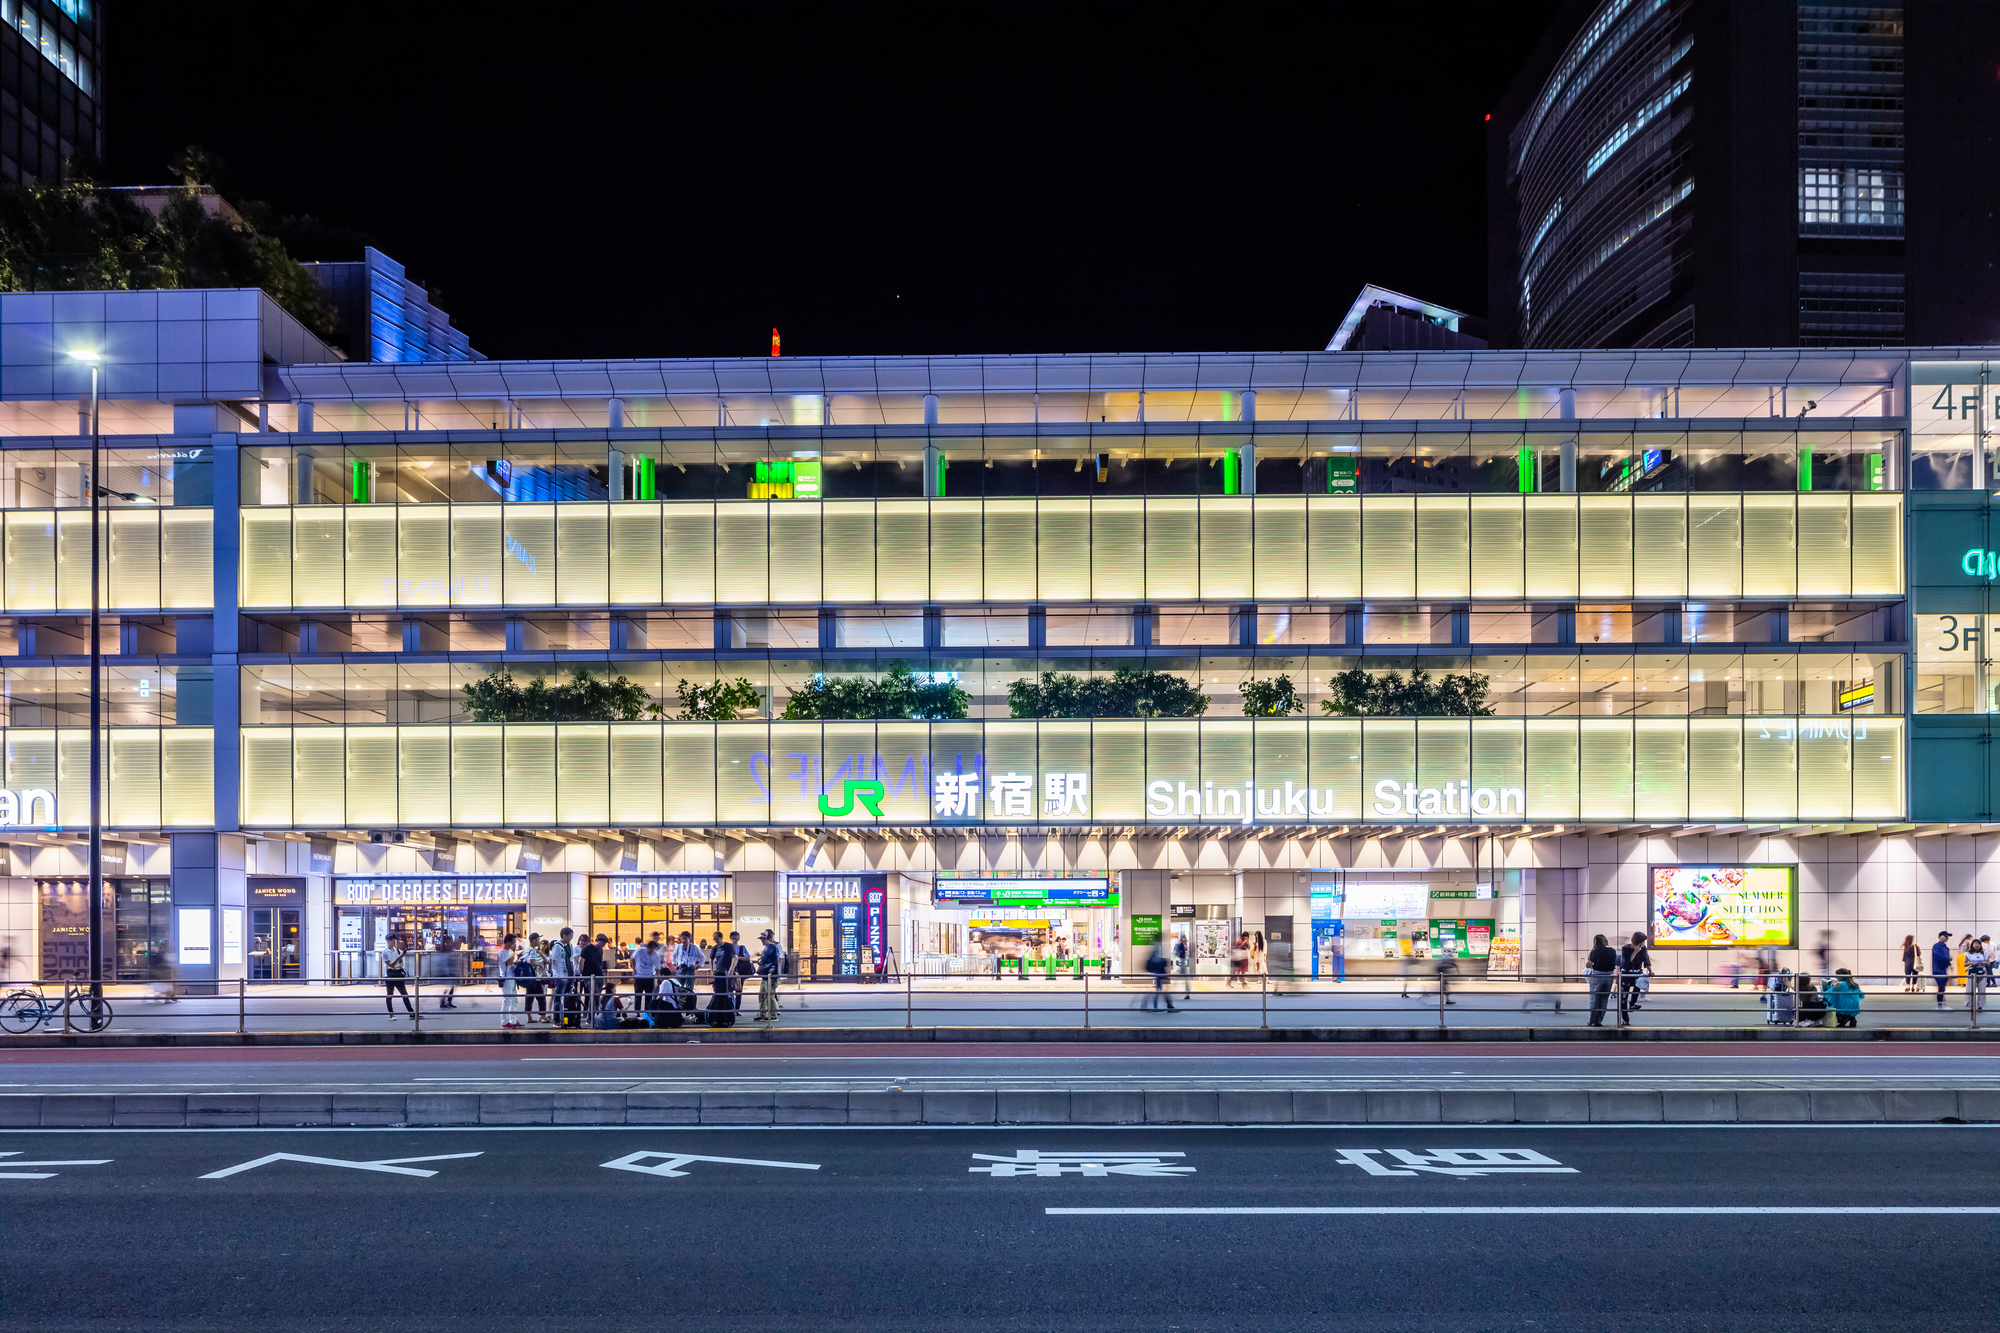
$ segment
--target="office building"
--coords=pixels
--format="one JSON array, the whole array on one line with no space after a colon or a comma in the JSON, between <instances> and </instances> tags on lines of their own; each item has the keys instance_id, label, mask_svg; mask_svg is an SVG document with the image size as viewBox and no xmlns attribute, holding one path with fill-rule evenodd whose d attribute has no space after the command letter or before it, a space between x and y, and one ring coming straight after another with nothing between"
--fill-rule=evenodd
<instances>
[{"instance_id":1,"label":"office building","mask_svg":"<svg viewBox=\"0 0 2000 1333\"><path fill-rule=\"evenodd\" d=\"M2000 201L1993 134L2000 125L2000 8L1933 0L1898 3L1732 3L1728 0L1578 0L1565 8L1489 120L1489 323L1496 347L1850 347L1988 344L2000 338L2000 238L1991 221Z\"/></svg>"},{"instance_id":2,"label":"office building","mask_svg":"<svg viewBox=\"0 0 2000 1333\"><path fill-rule=\"evenodd\" d=\"M97 0L0 0L0 175L11 181L31 176L44 181L61 180L66 164L78 156L102 162L104 154L102 15Z\"/></svg>"},{"instance_id":3,"label":"office building","mask_svg":"<svg viewBox=\"0 0 2000 1333\"><path fill-rule=\"evenodd\" d=\"M0 295L0 680L5 682L4 925L24 966L73 967L82 851L87 581L81 345L103 351L108 503L108 800L120 975L176 958L183 978L370 977L381 943L584 925L627 939L657 929L776 928L811 974L1139 967L1156 931L1187 933L1204 968L1233 928L1266 930L1276 971L1381 968L1420 940L1462 953L1472 974L1573 975L1594 932L1676 931L1676 897L1762 866L1761 917L1707 916L1688 945L1808 949L1827 931L1843 961L1891 972L1901 936L2000 925L1987 633L1999 538L1990 525L1992 365L1969 350L1447 351L345 363L254 290ZM1728 954L1661 947L1662 973L1705 971ZM577 702L573 673L631 686Z\"/></svg>"}]
</instances>

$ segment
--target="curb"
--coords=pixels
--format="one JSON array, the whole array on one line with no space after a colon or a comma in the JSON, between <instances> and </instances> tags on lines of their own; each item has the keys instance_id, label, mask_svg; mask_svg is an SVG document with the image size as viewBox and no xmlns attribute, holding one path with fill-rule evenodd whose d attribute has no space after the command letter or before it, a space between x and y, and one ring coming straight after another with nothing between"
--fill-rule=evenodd
<instances>
[{"instance_id":1,"label":"curb","mask_svg":"<svg viewBox=\"0 0 2000 1333\"><path fill-rule=\"evenodd\" d=\"M1351 1124L1707 1123L1801 1122L1926 1124L2000 1121L2000 1089L1683 1090L1649 1091L1452 1090L1426 1089L1320 1091L1179 1089L1036 1090L997 1088L939 1091L754 1091L347 1094L287 1093L0 1095L0 1129L215 1128L371 1126L700 1125L988 1124L1187 1125Z\"/></svg>"},{"instance_id":2,"label":"curb","mask_svg":"<svg viewBox=\"0 0 2000 1333\"><path fill-rule=\"evenodd\" d=\"M231 1032L0 1035L0 1049L281 1047L298 1046L358 1047L442 1045L701 1044L1010 1043L1213 1043L1288 1042L1371 1043L1530 1042L1659 1043L1692 1042L1775 1043L2000 1043L2000 1027L1815 1029L1777 1028L1594 1028L1577 1027L1162 1028L979 1027L736 1029L693 1028L674 1031L307 1031L239 1034Z\"/></svg>"}]
</instances>

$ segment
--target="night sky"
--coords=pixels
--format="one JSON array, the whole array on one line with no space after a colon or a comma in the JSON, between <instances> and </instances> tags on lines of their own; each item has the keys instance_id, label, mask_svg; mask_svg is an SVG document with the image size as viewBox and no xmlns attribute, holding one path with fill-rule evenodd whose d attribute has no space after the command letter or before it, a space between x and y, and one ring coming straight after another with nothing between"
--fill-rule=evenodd
<instances>
[{"instance_id":1,"label":"night sky","mask_svg":"<svg viewBox=\"0 0 2000 1333\"><path fill-rule=\"evenodd\" d=\"M1126 10L1124 22L1095 26L1072 8L902 8L870 28L847 6L810 15L782 6L507 5L271 4L108 4L108 179L158 183L178 148L197 142L223 159L222 191L365 233L423 283L486 355L511 358L765 355L774 324L788 354L1257 350L1322 348L1362 283L1370 281L1478 313L1484 310L1484 117L1541 35L1558 4L1327 6L1312 20L1291 9ZM709 27L714 10L741 13L740 26Z\"/></svg>"}]
</instances>

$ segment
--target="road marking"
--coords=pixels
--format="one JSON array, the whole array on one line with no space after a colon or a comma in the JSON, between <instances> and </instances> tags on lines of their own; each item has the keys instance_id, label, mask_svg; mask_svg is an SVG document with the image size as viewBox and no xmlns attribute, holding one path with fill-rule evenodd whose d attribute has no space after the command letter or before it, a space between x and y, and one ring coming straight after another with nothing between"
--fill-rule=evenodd
<instances>
[{"instance_id":1,"label":"road marking","mask_svg":"<svg viewBox=\"0 0 2000 1333\"><path fill-rule=\"evenodd\" d=\"M275 1153L198 1177L207 1180L224 1178L278 1162L285 1161L416 1177L429 1177L439 1174L434 1170L409 1168L405 1163L463 1159L481 1156L481 1151L368 1161L357 1161L288 1153Z\"/></svg>"},{"instance_id":2,"label":"road marking","mask_svg":"<svg viewBox=\"0 0 2000 1333\"><path fill-rule=\"evenodd\" d=\"M781 1161L646 1151L630 1153L625 1157L601 1164L604 1168L623 1170L664 1177L683 1177L692 1173L677 1168L696 1162L819 1171L820 1165ZM643 1165L644 1160L654 1158L664 1159L653 1165Z\"/></svg>"},{"instance_id":3,"label":"road marking","mask_svg":"<svg viewBox=\"0 0 2000 1333\"><path fill-rule=\"evenodd\" d=\"M1045 1215L1090 1216L1144 1215L1177 1216L1388 1215L1508 1215L1773 1216L2000 1216L2000 1207L1968 1206L1705 1206L1683 1207L1615 1206L1427 1206L1275 1207L1045 1207Z\"/></svg>"},{"instance_id":4,"label":"road marking","mask_svg":"<svg viewBox=\"0 0 2000 1333\"><path fill-rule=\"evenodd\" d=\"M1164 1159L1186 1157L1183 1152L1047 1152L1031 1149L1020 1149L1011 1157L974 1153L973 1159L991 1165L968 1167L969 1173L983 1173L995 1178L1026 1176L1052 1178L1068 1175L1102 1178L1113 1175L1151 1177L1168 1177L1196 1173L1193 1166L1168 1164Z\"/></svg>"},{"instance_id":5,"label":"road marking","mask_svg":"<svg viewBox=\"0 0 2000 1333\"><path fill-rule=\"evenodd\" d=\"M0 1165L7 1168L98 1165L107 1164L115 1159L69 1159L65 1160L0 1161ZM11 1170L0 1171L0 1179L50 1179L59 1173L53 1172L30 1172ZM18 1157L23 1150L0 1152L0 1159Z\"/></svg>"},{"instance_id":6,"label":"road marking","mask_svg":"<svg viewBox=\"0 0 2000 1333\"><path fill-rule=\"evenodd\" d=\"M1500 1174L1555 1173L1579 1173L1577 1168L1562 1166L1558 1161L1532 1149L1504 1148L1480 1149L1432 1149L1427 1152L1402 1149L1366 1148L1336 1148L1339 1165L1355 1165L1373 1177L1414 1177L1420 1172L1465 1178ZM1375 1161L1374 1154L1385 1154L1394 1160L1387 1164Z\"/></svg>"}]
</instances>

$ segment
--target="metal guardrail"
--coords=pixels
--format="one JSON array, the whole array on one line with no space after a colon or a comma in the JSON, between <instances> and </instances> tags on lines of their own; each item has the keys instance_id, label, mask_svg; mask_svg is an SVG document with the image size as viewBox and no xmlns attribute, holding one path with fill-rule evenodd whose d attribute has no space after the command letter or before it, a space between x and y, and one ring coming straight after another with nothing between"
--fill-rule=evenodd
<instances>
[{"instance_id":1,"label":"metal guardrail","mask_svg":"<svg viewBox=\"0 0 2000 1333\"><path fill-rule=\"evenodd\" d=\"M1760 1026L1978 1027L1990 984L1986 977L1949 978L1941 995L1929 976L1913 991L1901 977L1856 977L1865 994L1850 1024L1817 985L1804 996L1722 978L1639 980L1631 974L1600 974L1569 982L1460 980L1447 970L1400 977L1327 980L1258 974L971 978L904 975L832 979L781 977L776 988L777 1026L828 1029L1008 1028L1139 1029L1160 1025L1253 1029L1572 1028L1584 1025L1740 1029ZM545 1031L557 1034L625 1026L660 1032L758 1024L758 977L727 978L722 989L705 973L690 978L662 977L649 994L629 977L472 980L415 976L355 982L106 983L94 997L88 984L0 985L0 1033L217 1034Z\"/></svg>"}]
</instances>

